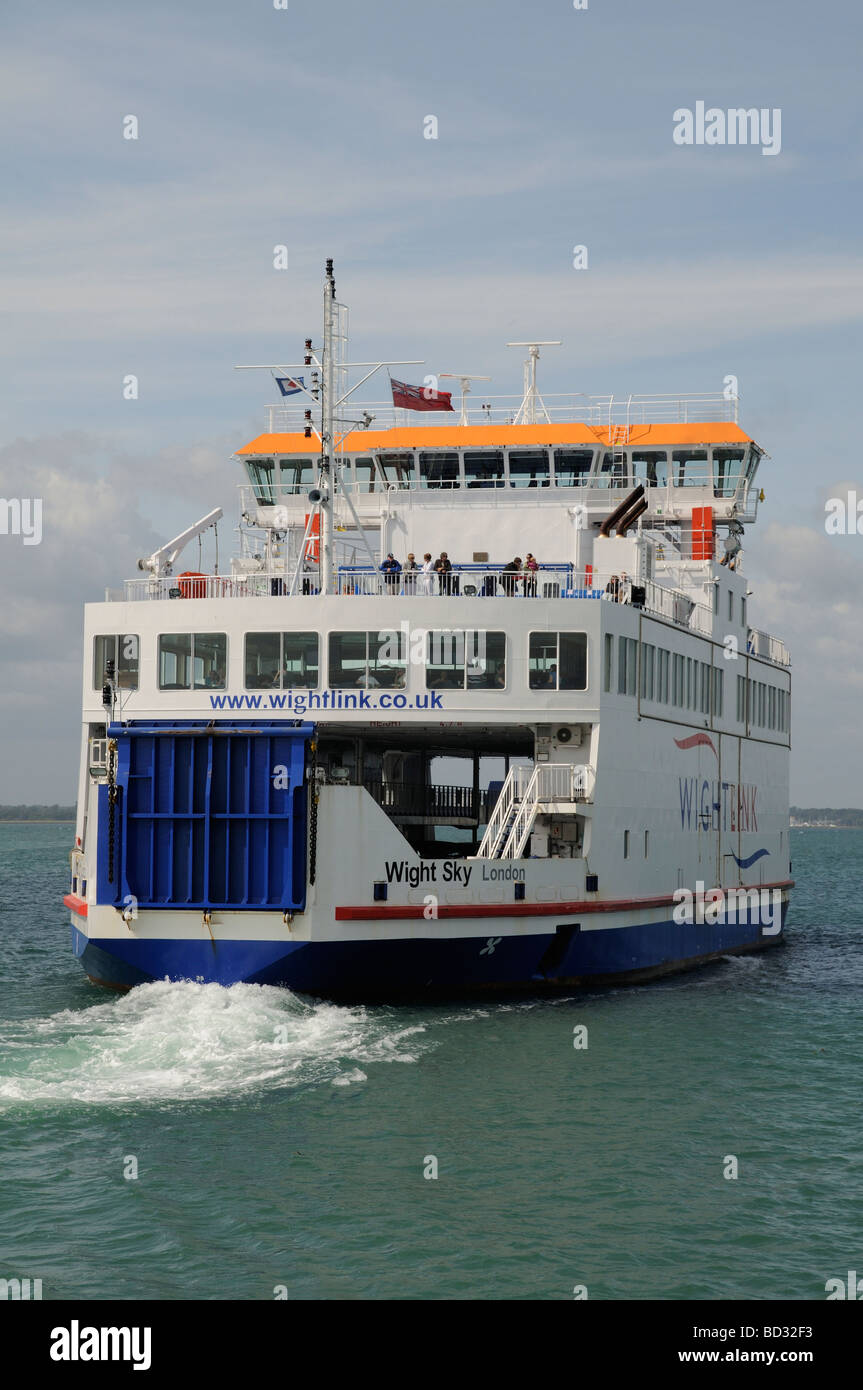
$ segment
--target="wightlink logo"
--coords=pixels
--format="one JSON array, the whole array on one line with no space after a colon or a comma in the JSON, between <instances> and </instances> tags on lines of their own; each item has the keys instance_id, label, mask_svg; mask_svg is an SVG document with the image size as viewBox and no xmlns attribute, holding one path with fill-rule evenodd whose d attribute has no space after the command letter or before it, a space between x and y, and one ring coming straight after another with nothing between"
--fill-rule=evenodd
<instances>
[{"instance_id":1,"label":"wightlink logo","mask_svg":"<svg viewBox=\"0 0 863 1390\"><path fill-rule=\"evenodd\" d=\"M726 110L712 107L705 109L705 102L698 100L694 109L678 108L673 114L673 141L678 145L761 146L762 156L775 156L781 152L781 108L733 108Z\"/></svg>"},{"instance_id":2,"label":"wightlink logo","mask_svg":"<svg viewBox=\"0 0 863 1390\"><path fill-rule=\"evenodd\" d=\"M705 889L704 881L698 880L694 892L684 888L676 890L673 895L675 905L672 915L674 922L680 925L710 925L743 924L760 926L762 935L769 936L776 935L781 931L782 917L782 890L757 888Z\"/></svg>"},{"instance_id":3,"label":"wightlink logo","mask_svg":"<svg viewBox=\"0 0 863 1390\"><path fill-rule=\"evenodd\" d=\"M81 1326L77 1320L72 1320L70 1327L55 1327L51 1333L50 1358L56 1361L117 1361L132 1362L134 1370L148 1370L151 1365L151 1328Z\"/></svg>"}]
</instances>

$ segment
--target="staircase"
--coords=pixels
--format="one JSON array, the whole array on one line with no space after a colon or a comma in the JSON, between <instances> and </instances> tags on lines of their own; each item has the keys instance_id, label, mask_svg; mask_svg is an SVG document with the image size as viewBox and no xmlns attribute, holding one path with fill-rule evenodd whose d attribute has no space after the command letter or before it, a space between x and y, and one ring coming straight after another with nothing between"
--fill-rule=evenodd
<instances>
[{"instance_id":1,"label":"staircase","mask_svg":"<svg viewBox=\"0 0 863 1390\"><path fill-rule=\"evenodd\" d=\"M587 766L542 763L531 767L516 767L511 769L502 788L476 857L492 859L521 859L538 812L554 803L573 803L587 799L591 769Z\"/></svg>"}]
</instances>

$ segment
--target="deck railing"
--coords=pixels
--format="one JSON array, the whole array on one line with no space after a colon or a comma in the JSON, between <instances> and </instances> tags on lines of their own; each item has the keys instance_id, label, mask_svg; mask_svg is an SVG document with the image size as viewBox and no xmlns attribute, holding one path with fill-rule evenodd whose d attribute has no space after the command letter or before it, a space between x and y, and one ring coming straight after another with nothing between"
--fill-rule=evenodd
<instances>
[{"instance_id":1,"label":"deck railing","mask_svg":"<svg viewBox=\"0 0 863 1390\"><path fill-rule=\"evenodd\" d=\"M566 563L546 563L534 574L507 572L504 565L453 564L452 570L443 575L403 571L390 578L369 566L340 566L336 576L337 595L408 599L416 597L462 599L503 597L526 601L571 598L612 601L633 606L688 630L710 637L722 627L713 610L684 592L647 579L641 586L626 578L589 569L578 571ZM291 579L283 573L262 572L233 576L177 576L128 580L122 591L106 591L106 601L124 601L282 597L289 595ZM748 629L747 653L784 666L790 665L790 654L781 639L756 629ZM296 597L313 597L319 594L314 573L302 576Z\"/></svg>"},{"instance_id":2,"label":"deck railing","mask_svg":"<svg viewBox=\"0 0 863 1390\"><path fill-rule=\"evenodd\" d=\"M537 424L576 422L602 428L613 426L622 432L633 426L654 423L690 423L714 421L737 422L739 398L727 398L723 392L638 395L588 395L581 393L543 393L541 403L537 402L536 419ZM356 403L339 423L343 431L365 426L364 413L372 417L369 428L376 430L417 424L417 414L394 408L391 400ZM467 402L465 411L469 425L512 424L522 404L522 395L492 395L476 392ZM296 405L278 403L267 406L269 433L300 432L305 424L305 410L310 404L307 396L298 397ZM423 412L421 426L451 426L460 419L460 403L457 390L453 398L454 411ZM613 442L628 442L622 437Z\"/></svg>"}]
</instances>

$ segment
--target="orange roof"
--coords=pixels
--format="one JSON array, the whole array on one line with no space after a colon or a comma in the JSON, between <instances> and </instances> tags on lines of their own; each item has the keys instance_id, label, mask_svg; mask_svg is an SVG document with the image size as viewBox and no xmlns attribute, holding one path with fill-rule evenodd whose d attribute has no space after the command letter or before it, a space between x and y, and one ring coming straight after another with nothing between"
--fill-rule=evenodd
<instances>
[{"instance_id":1,"label":"orange roof","mask_svg":"<svg viewBox=\"0 0 863 1390\"><path fill-rule=\"evenodd\" d=\"M354 431L342 441L339 451L350 454L366 454L373 450L422 448L493 447L508 445L609 445L613 443L621 447L662 447L747 443L752 441L735 423L714 421L701 423L632 425L627 439L622 439L623 430L613 430L614 439L610 441L608 428L575 423L528 425L411 426L372 431ZM314 436L307 440L302 433L264 433L236 453L240 456L268 454L319 454L321 444Z\"/></svg>"}]
</instances>

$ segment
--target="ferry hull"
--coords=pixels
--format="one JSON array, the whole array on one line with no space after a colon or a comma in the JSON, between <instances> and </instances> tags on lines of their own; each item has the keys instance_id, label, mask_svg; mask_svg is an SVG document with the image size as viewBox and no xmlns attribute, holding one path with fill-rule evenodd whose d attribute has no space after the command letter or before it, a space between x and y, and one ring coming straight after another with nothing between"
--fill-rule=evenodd
<instances>
[{"instance_id":1,"label":"ferry hull","mask_svg":"<svg viewBox=\"0 0 863 1390\"><path fill-rule=\"evenodd\" d=\"M567 925L552 933L471 936L301 942L239 940L139 939L90 938L73 925L72 946L90 980L121 991L156 979L187 980L229 986L240 982L283 987L327 998L371 1001L403 997L455 995L488 989L529 991L633 983L696 967L727 955L754 952L781 943L782 929L768 928L742 914L740 921L718 925L682 925L670 919L584 931ZM782 928L787 910L787 900L782 907Z\"/></svg>"}]
</instances>

